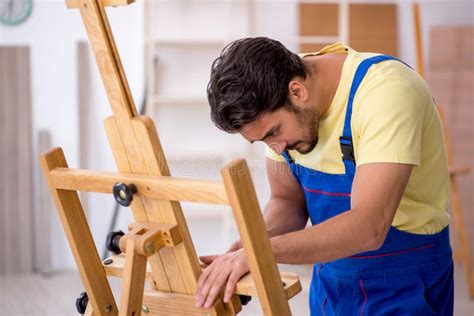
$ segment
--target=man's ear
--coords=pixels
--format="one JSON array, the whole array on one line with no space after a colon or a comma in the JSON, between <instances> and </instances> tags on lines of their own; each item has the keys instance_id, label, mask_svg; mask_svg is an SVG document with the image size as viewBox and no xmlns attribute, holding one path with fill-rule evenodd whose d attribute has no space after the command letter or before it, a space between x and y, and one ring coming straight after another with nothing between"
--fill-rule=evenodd
<instances>
[{"instance_id":1,"label":"man's ear","mask_svg":"<svg viewBox=\"0 0 474 316\"><path fill-rule=\"evenodd\" d=\"M288 90L289 92L288 97L291 103L300 105L302 103L306 102L308 98L308 92L306 88L303 83L299 80L298 79L294 79L289 82L288 86Z\"/></svg>"}]
</instances>

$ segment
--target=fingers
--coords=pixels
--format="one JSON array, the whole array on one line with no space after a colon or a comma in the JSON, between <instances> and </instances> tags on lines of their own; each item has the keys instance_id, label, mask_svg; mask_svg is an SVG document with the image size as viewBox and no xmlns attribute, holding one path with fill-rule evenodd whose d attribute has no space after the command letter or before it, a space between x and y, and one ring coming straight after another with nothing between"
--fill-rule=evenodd
<instances>
[{"instance_id":1,"label":"fingers","mask_svg":"<svg viewBox=\"0 0 474 316\"><path fill-rule=\"evenodd\" d=\"M204 306L206 308L210 308L219 294L221 289L223 288L228 278L231 273L231 269L225 269L227 270L223 270L218 273L214 273L215 277L211 284L211 278L207 279L210 281L208 289L207 298L205 301ZM206 293L206 289L204 286L203 292L204 296Z\"/></svg>"},{"instance_id":2,"label":"fingers","mask_svg":"<svg viewBox=\"0 0 474 316\"><path fill-rule=\"evenodd\" d=\"M196 301L197 299L196 307L203 307L207 308L211 307L225 284L224 298L224 302L229 302L235 290L236 285L238 281L243 275L249 271L248 265L244 256L243 249L235 252L226 254L218 257L209 267L202 272L197 284Z\"/></svg>"},{"instance_id":3,"label":"fingers","mask_svg":"<svg viewBox=\"0 0 474 316\"><path fill-rule=\"evenodd\" d=\"M196 307L203 307L207 308L211 307L220 290L226 282L231 270L229 266L225 266L221 268L216 268L217 264L215 263L205 270L201 276L198 282L197 294L197 300Z\"/></svg>"},{"instance_id":4,"label":"fingers","mask_svg":"<svg viewBox=\"0 0 474 316\"><path fill-rule=\"evenodd\" d=\"M212 270L214 269L216 265L211 265L204 269L200 276L197 284L196 297L197 302L196 306L199 307L202 305L203 298L202 300L202 291L203 287L206 282L208 278L211 274ZM202 304L197 304L200 303Z\"/></svg>"},{"instance_id":5,"label":"fingers","mask_svg":"<svg viewBox=\"0 0 474 316\"><path fill-rule=\"evenodd\" d=\"M210 264L216 259L220 256L216 255L209 255L207 256L200 256L199 259L204 263L209 265Z\"/></svg>"},{"instance_id":6,"label":"fingers","mask_svg":"<svg viewBox=\"0 0 474 316\"><path fill-rule=\"evenodd\" d=\"M237 272L234 270L229 277L227 281L227 283L224 294L224 302L227 303L229 302L232 296L235 291L236 285L240 278L244 273L241 274Z\"/></svg>"}]
</instances>

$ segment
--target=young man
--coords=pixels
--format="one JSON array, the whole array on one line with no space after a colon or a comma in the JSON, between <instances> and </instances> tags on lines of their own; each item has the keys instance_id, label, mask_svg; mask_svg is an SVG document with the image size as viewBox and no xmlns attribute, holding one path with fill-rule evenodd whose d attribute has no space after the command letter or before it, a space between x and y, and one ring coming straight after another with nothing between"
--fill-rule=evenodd
<instances>
[{"instance_id":1,"label":"young man","mask_svg":"<svg viewBox=\"0 0 474 316\"><path fill-rule=\"evenodd\" d=\"M216 125L226 132L239 133L250 142L262 141L267 144L267 171L271 189L271 198L266 208L265 219L276 262L291 264L315 264L310 289L310 315L453 315L453 269L448 227L448 173L442 129L437 111L428 86L418 74L402 62L388 56L357 52L339 43L326 47L314 54L295 55L278 42L267 38L248 38L231 43L214 62L208 89L211 116ZM202 261L211 265L202 273L198 283L197 306L209 306L224 287L224 301L229 300L240 277L249 270L243 251L237 241L224 255L201 257ZM308 216L313 225L306 228Z\"/></svg>"}]
</instances>

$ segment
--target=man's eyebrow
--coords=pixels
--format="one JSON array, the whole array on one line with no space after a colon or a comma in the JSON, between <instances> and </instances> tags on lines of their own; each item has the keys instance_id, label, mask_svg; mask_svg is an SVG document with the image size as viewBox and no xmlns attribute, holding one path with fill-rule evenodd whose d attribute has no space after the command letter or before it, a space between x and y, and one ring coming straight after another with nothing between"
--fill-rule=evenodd
<instances>
[{"instance_id":1,"label":"man's eyebrow","mask_svg":"<svg viewBox=\"0 0 474 316\"><path fill-rule=\"evenodd\" d=\"M266 133L264 137L258 140L251 140L250 143L252 144L256 141L263 141L268 137L272 135L277 128L278 127L273 126L275 127L273 127Z\"/></svg>"}]
</instances>

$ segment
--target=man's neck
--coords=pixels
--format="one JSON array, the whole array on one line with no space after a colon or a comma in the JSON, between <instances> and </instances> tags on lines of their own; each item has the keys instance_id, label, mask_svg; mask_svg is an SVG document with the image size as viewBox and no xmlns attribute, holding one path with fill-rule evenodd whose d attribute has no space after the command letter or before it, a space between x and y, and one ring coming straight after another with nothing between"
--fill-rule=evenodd
<instances>
[{"instance_id":1,"label":"man's neck","mask_svg":"<svg viewBox=\"0 0 474 316\"><path fill-rule=\"evenodd\" d=\"M305 59L306 64L310 69L309 84L309 88L312 92L315 106L317 106L319 111L322 115L327 112L331 105L337 90L341 76L344 63L347 54L330 53L332 54L307 57Z\"/></svg>"}]
</instances>

